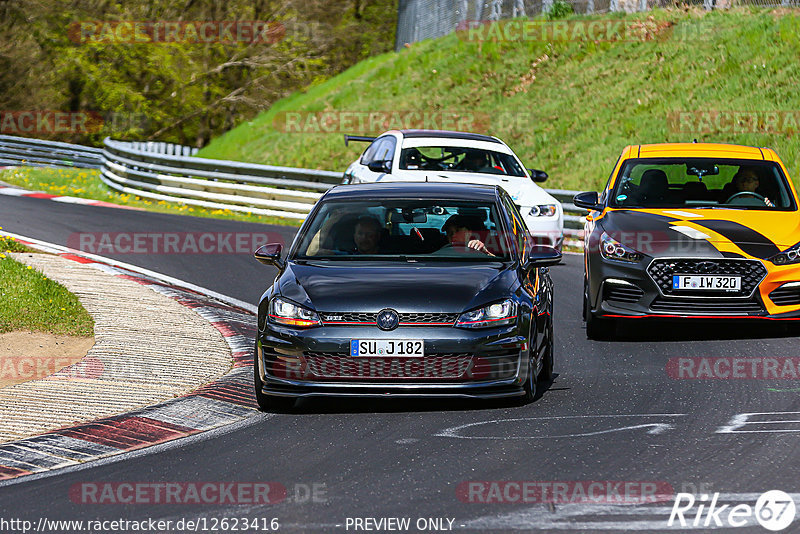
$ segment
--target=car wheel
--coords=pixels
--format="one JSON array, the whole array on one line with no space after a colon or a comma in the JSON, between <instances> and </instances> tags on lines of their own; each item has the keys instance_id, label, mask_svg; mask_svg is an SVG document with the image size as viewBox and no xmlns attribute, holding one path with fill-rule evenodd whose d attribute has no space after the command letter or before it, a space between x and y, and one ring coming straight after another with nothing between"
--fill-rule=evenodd
<instances>
[{"instance_id":1,"label":"car wheel","mask_svg":"<svg viewBox=\"0 0 800 534\"><path fill-rule=\"evenodd\" d=\"M258 368L258 348L256 342L253 365L254 371L254 382L255 396L260 410L267 412L285 412L290 410L294 407L296 399L292 397L280 397L271 395L267 395L262 392L263 386Z\"/></svg>"},{"instance_id":2,"label":"car wheel","mask_svg":"<svg viewBox=\"0 0 800 534\"><path fill-rule=\"evenodd\" d=\"M599 318L590 313L586 322L586 330L587 338L592 340L605 341L611 340L615 337L616 329L616 321L605 318Z\"/></svg>"},{"instance_id":3,"label":"car wheel","mask_svg":"<svg viewBox=\"0 0 800 534\"><path fill-rule=\"evenodd\" d=\"M588 280L584 277L583 317L586 324L586 334L588 339L595 340L609 340L614 337L616 329L616 324L614 320L596 317L591 311L589 293Z\"/></svg>"},{"instance_id":4,"label":"car wheel","mask_svg":"<svg viewBox=\"0 0 800 534\"><path fill-rule=\"evenodd\" d=\"M529 339L527 353L524 357L527 358L528 364L528 372L523 387L524 394L518 398L518 405L525 405L531 403L535 399L537 392L537 385L538 379L536 371L535 361L532 357L533 351L533 335Z\"/></svg>"},{"instance_id":5,"label":"car wheel","mask_svg":"<svg viewBox=\"0 0 800 534\"><path fill-rule=\"evenodd\" d=\"M552 310L546 331L546 342L545 351L543 355L543 365L538 377L538 381L545 383L553 381L554 371L554 334Z\"/></svg>"}]
</instances>

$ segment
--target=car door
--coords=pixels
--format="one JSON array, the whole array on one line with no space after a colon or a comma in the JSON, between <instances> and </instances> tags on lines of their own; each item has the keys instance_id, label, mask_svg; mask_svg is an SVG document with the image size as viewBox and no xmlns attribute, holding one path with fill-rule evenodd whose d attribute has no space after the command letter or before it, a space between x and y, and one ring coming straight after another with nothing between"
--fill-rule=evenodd
<instances>
[{"instance_id":1,"label":"car door","mask_svg":"<svg viewBox=\"0 0 800 534\"><path fill-rule=\"evenodd\" d=\"M387 161L390 171L393 163L397 143L397 139L392 135L385 135L376 139L367 149L352 172L352 183L370 183L380 181L388 173L371 171L368 166L372 163Z\"/></svg>"}]
</instances>

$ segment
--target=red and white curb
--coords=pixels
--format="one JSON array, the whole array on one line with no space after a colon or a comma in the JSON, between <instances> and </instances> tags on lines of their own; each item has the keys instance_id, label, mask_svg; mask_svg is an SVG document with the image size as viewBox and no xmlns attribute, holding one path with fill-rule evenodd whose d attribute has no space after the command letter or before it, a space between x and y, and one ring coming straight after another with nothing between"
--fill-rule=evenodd
<instances>
[{"instance_id":1,"label":"red and white curb","mask_svg":"<svg viewBox=\"0 0 800 534\"><path fill-rule=\"evenodd\" d=\"M146 274L141 269L95 256L91 257L64 247L4 232L0 233L14 237L24 244L82 263L87 263L101 270L142 284L192 309L212 324L221 333L231 350L235 364L230 372L209 384L184 396L128 413L79 424L0 445L0 481L77 465L189 436L236 423L258 414L252 383L252 350L256 333L254 307L171 278Z\"/></svg>"},{"instance_id":2,"label":"red and white curb","mask_svg":"<svg viewBox=\"0 0 800 534\"><path fill-rule=\"evenodd\" d=\"M32 191L11 186L0 186L0 195L34 198L40 198L47 199L58 202L86 205L117 208L143 211L143 208L122 205L101 201L77 197L56 195L39 191Z\"/></svg>"}]
</instances>

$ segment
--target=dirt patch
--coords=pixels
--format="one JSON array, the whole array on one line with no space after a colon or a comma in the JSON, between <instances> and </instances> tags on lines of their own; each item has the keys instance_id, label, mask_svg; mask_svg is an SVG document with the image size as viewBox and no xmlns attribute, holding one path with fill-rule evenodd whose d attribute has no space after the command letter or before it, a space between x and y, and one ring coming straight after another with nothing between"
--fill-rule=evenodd
<instances>
[{"instance_id":1,"label":"dirt patch","mask_svg":"<svg viewBox=\"0 0 800 534\"><path fill-rule=\"evenodd\" d=\"M79 337L20 331L0 334L0 388L49 376L80 361L94 344L94 337ZM75 366L74 372L69 375L79 379L82 372L81 366Z\"/></svg>"}]
</instances>

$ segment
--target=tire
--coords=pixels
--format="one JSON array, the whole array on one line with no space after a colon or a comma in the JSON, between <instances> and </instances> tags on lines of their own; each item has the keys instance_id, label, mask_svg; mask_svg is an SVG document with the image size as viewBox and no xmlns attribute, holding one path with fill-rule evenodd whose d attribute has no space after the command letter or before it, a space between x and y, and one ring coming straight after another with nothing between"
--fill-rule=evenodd
<instances>
[{"instance_id":1,"label":"tire","mask_svg":"<svg viewBox=\"0 0 800 534\"><path fill-rule=\"evenodd\" d=\"M613 319L600 318L594 315L591 310L589 295L588 279L584 278L583 318L586 324L586 334L588 339L601 341L610 340L615 336L616 328L616 323Z\"/></svg>"},{"instance_id":2,"label":"tire","mask_svg":"<svg viewBox=\"0 0 800 534\"><path fill-rule=\"evenodd\" d=\"M517 405L521 406L533 402L537 394L537 384L538 380L534 363L531 357L532 351L532 335L528 343L528 373L525 381L523 385L524 394L517 398Z\"/></svg>"},{"instance_id":3,"label":"tire","mask_svg":"<svg viewBox=\"0 0 800 534\"><path fill-rule=\"evenodd\" d=\"M554 332L552 314L551 312L546 334L547 338L545 351L543 357L543 365L538 377L538 381L542 383L548 383L552 382L554 375Z\"/></svg>"},{"instance_id":4,"label":"tire","mask_svg":"<svg viewBox=\"0 0 800 534\"><path fill-rule=\"evenodd\" d=\"M256 343L256 347L254 351L254 359L253 363L254 373L254 382L255 396L260 410L265 412L280 413L289 411L295 406L296 399L292 397L282 397L264 394L262 391L263 387L258 368L258 348Z\"/></svg>"},{"instance_id":5,"label":"tire","mask_svg":"<svg viewBox=\"0 0 800 534\"><path fill-rule=\"evenodd\" d=\"M586 333L588 339L600 341L610 341L615 337L616 329L616 321L611 319L599 318L590 313L586 322Z\"/></svg>"}]
</instances>

